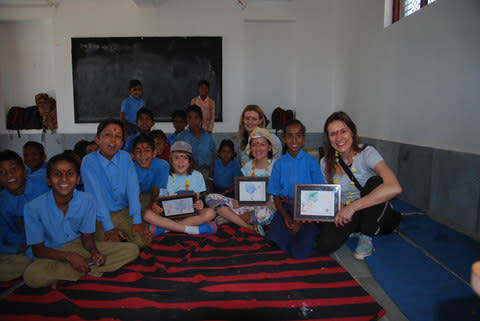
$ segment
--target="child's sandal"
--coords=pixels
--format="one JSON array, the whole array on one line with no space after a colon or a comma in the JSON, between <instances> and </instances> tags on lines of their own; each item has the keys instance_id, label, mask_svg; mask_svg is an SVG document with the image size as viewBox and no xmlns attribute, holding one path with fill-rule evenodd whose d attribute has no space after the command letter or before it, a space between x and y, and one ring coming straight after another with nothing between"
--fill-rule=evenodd
<instances>
[{"instance_id":1,"label":"child's sandal","mask_svg":"<svg viewBox=\"0 0 480 321\"><path fill-rule=\"evenodd\" d=\"M264 232L263 228L261 224L258 224L254 225L254 231L261 236L264 236Z\"/></svg>"},{"instance_id":2,"label":"child's sandal","mask_svg":"<svg viewBox=\"0 0 480 321\"><path fill-rule=\"evenodd\" d=\"M215 218L215 220L214 221L217 226L222 225L228 222L227 221L224 217L223 217L219 215Z\"/></svg>"}]
</instances>

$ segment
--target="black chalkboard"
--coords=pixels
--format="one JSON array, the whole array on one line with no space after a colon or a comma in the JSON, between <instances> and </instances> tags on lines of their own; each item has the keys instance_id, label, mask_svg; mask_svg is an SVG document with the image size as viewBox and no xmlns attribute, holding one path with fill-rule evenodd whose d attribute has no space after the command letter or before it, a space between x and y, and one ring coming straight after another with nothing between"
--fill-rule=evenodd
<instances>
[{"instance_id":1,"label":"black chalkboard","mask_svg":"<svg viewBox=\"0 0 480 321\"><path fill-rule=\"evenodd\" d=\"M143 85L143 99L148 107L153 111L156 121L170 122L170 116L173 111L186 108L192 98L198 95L197 86L199 81L205 78L210 84L210 96L216 102L215 121L222 121L222 37L112 37L110 38L72 38L72 63L74 98L75 123L94 123L110 117L119 118L121 102L128 97L128 83L130 79L139 79Z\"/></svg>"}]
</instances>

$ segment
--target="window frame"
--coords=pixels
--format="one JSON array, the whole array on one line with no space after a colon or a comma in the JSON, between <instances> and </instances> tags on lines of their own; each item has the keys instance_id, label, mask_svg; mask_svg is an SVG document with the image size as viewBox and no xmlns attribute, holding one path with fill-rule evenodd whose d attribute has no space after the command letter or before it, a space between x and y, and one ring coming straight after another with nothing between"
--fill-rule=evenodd
<instances>
[{"instance_id":1,"label":"window frame","mask_svg":"<svg viewBox=\"0 0 480 321\"><path fill-rule=\"evenodd\" d=\"M392 24L400 20L402 18L406 15L400 16L401 8L402 4L404 6L406 0L393 0L392 13ZM421 0L420 3L420 9L428 5L428 0Z\"/></svg>"}]
</instances>

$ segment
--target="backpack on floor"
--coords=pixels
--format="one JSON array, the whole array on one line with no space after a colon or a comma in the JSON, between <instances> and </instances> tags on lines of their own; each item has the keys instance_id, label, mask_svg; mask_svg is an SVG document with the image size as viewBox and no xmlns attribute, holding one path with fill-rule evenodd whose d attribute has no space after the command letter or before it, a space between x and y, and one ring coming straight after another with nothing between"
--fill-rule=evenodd
<instances>
[{"instance_id":1,"label":"backpack on floor","mask_svg":"<svg viewBox=\"0 0 480 321\"><path fill-rule=\"evenodd\" d=\"M293 110L289 109L290 110L285 110L280 107L276 107L272 113L272 128L276 130L276 135L278 132L278 130L283 130L284 127L287 122L294 119L294 114Z\"/></svg>"}]
</instances>

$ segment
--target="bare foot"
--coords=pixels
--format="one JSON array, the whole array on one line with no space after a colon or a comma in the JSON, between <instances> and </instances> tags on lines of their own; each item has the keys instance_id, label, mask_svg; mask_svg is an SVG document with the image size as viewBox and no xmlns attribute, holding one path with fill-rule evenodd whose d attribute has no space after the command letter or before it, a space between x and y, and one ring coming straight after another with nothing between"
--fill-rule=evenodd
<instances>
[{"instance_id":1,"label":"bare foot","mask_svg":"<svg viewBox=\"0 0 480 321\"><path fill-rule=\"evenodd\" d=\"M62 280L58 280L54 282L51 286L52 289L55 290L56 290L61 286L67 282L67 281Z\"/></svg>"}]
</instances>

